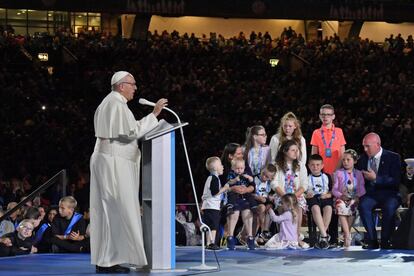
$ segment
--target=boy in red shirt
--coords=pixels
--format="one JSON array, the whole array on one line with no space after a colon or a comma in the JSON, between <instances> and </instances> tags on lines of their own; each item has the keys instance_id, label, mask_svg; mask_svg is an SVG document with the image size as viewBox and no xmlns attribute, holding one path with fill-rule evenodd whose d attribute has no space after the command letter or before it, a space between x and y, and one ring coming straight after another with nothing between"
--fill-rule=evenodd
<instances>
[{"instance_id":1,"label":"boy in red shirt","mask_svg":"<svg viewBox=\"0 0 414 276\"><path fill-rule=\"evenodd\" d=\"M323 171L329 175L333 175L334 171L341 167L341 162L342 156L345 150L345 146L346 142L342 130L333 124L333 120L335 119L334 109L333 105L325 104L320 109L319 117L322 122L321 128L314 130L310 143L312 147L311 150L311 154L319 154L323 159L324 166ZM330 243L333 244L337 243L338 237L338 217L336 214L332 214L331 222L328 230L330 237L331 235Z\"/></svg>"},{"instance_id":2,"label":"boy in red shirt","mask_svg":"<svg viewBox=\"0 0 414 276\"><path fill-rule=\"evenodd\" d=\"M342 129L337 127L333 123L334 118L335 120L334 108L332 105L326 104L320 108L320 112L319 116L322 122L321 128L314 130L310 143L312 147L311 154L318 154L322 156L324 165L324 172L332 175L335 170L341 166L341 161L342 155L345 150L345 146L346 142L343 133Z\"/></svg>"}]
</instances>

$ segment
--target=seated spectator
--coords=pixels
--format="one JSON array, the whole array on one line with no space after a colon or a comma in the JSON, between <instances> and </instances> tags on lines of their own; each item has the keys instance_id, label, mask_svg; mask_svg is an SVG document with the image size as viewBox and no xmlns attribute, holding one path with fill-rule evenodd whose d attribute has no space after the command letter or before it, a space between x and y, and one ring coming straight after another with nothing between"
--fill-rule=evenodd
<instances>
[{"instance_id":1,"label":"seated spectator","mask_svg":"<svg viewBox=\"0 0 414 276\"><path fill-rule=\"evenodd\" d=\"M37 252L37 249L33 245L32 233L34 228L33 224L28 220L22 220L15 231L7 234L0 238L0 257L8 256L23 255Z\"/></svg>"},{"instance_id":2,"label":"seated spectator","mask_svg":"<svg viewBox=\"0 0 414 276\"><path fill-rule=\"evenodd\" d=\"M0 237L8 233L14 232L19 224L19 221L20 209L10 214L9 218L2 221L0 227ZM8 211L14 208L18 204L15 202L10 202L7 206L7 211Z\"/></svg>"},{"instance_id":3,"label":"seated spectator","mask_svg":"<svg viewBox=\"0 0 414 276\"><path fill-rule=\"evenodd\" d=\"M269 230L270 223L270 218L267 213L268 209L274 208L274 194L271 188L271 183L275 176L276 172L276 167L272 164L267 164L260 174L254 177L255 187L256 185L255 191L256 190L255 198L258 206L257 211L257 228L252 230L257 233L256 235L258 244L267 242L271 237ZM260 228L260 232L256 231Z\"/></svg>"},{"instance_id":4,"label":"seated spectator","mask_svg":"<svg viewBox=\"0 0 414 276\"><path fill-rule=\"evenodd\" d=\"M227 220L228 228L227 246L229 250L234 250L236 241L234 236L234 232L240 213L243 221L244 230L247 235L247 247L251 250L255 249L255 240L252 235L253 219L253 215L251 209L253 207L257 208L257 204L253 196L254 188L253 177L245 172L245 161L242 159L233 159L231 162L232 169L229 173L228 178L231 191L228 194L229 208L227 209L229 213Z\"/></svg>"},{"instance_id":5,"label":"seated spectator","mask_svg":"<svg viewBox=\"0 0 414 276\"><path fill-rule=\"evenodd\" d=\"M306 168L300 166L298 159L298 154L299 150L298 146L294 140L286 140L281 146L276 156L276 162L277 172L272 184L272 189L276 192L275 197L275 204L276 208L280 208L282 204L281 198L286 194L294 194L297 198L298 205L297 214L297 232L300 236L300 229L302 222L303 213L307 211L307 207L306 200L303 193L307 190L308 184ZM300 247L307 248L310 246L300 239L298 239Z\"/></svg>"},{"instance_id":6,"label":"seated spectator","mask_svg":"<svg viewBox=\"0 0 414 276\"><path fill-rule=\"evenodd\" d=\"M266 143L267 139L267 135L264 127L260 125L257 125L247 128L246 134L246 138L244 152L244 158L247 162L252 171L252 175L259 175L260 173L271 160L270 147Z\"/></svg>"},{"instance_id":7,"label":"seated spectator","mask_svg":"<svg viewBox=\"0 0 414 276\"><path fill-rule=\"evenodd\" d=\"M401 222L393 236L392 242L393 248L399 249L403 249L414 250L414 200L411 200L407 212L403 213L401 218Z\"/></svg>"},{"instance_id":8,"label":"seated spectator","mask_svg":"<svg viewBox=\"0 0 414 276\"><path fill-rule=\"evenodd\" d=\"M54 218L52 225L52 236L51 240L52 246L52 251L56 253L68 252L72 253L87 252L90 250L89 243L89 239L85 238L86 229L86 225L82 215L74 211L77 205L76 199L71 196L67 196L62 198L59 203L59 215Z\"/></svg>"},{"instance_id":9,"label":"seated spectator","mask_svg":"<svg viewBox=\"0 0 414 276\"><path fill-rule=\"evenodd\" d=\"M366 194L360 198L359 208L361 219L367 232L366 244L362 247L365 249L375 249L379 248L377 233L375 226L373 211L376 208L381 208L382 213L381 234L381 249L388 249L392 247L390 239L395 227L395 213L401 201L399 194L399 187L401 176L401 166L400 157L397 153L381 148L381 140L378 134L374 133L369 133L364 138L362 143L364 148L365 153L361 157L357 164L357 169L362 170L365 180L365 184Z\"/></svg>"},{"instance_id":10,"label":"seated spectator","mask_svg":"<svg viewBox=\"0 0 414 276\"><path fill-rule=\"evenodd\" d=\"M334 175L334 186L331 193L335 196L335 206L336 212L339 218L344 236L344 248L347 249L351 246L351 235L350 231L354 221L359 200L365 193L365 184L362 172L353 168L358 158L356 151L351 149L346 149L342 156L342 169L336 171Z\"/></svg>"},{"instance_id":11,"label":"seated spectator","mask_svg":"<svg viewBox=\"0 0 414 276\"><path fill-rule=\"evenodd\" d=\"M15 231L15 229L14 224L7 220L2 220L0 224L0 238L6 234L11 233ZM6 213L2 210L0 210L0 217L4 215Z\"/></svg>"},{"instance_id":12,"label":"seated spectator","mask_svg":"<svg viewBox=\"0 0 414 276\"><path fill-rule=\"evenodd\" d=\"M402 196L403 206L407 207L410 206L411 201L414 201L413 197L414 193L414 159L412 158L410 159L404 159L407 164L406 168L406 172L403 176L401 181L400 190Z\"/></svg>"},{"instance_id":13,"label":"seated spectator","mask_svg":"<svg viewBox=\"0 0 414 276\"><path fill-rule=\"evenodd\" d=\"M52 207L48 210L46 217L47 222L51 223L55 220L54 219L58 213L58 210L56 208Z\"/></svg>"},{"instance_id":14,"label":"seated spectator","mask_svg":"<svg viewBox=\"0 0 414 276\"><path fill-rule=\"evenodd\" d=\"M323 157L317 154L312 154L309 159L308 165L311 172L308 177L308 188L306 192L306 199L308 207L312 213L312 217L319 231L320 235L315 247L325 249L329 247L329 242L330 238L327 233L330 223L332 215L333 205L332 193L330 191L332 185L330 176L322 172L323 166Z\"/></svg>"},{"instance_id":15,"label":"seated spectator","mask_svg":"<svg viewBox=\"0 0 414 276\"><path fill-rule=\"evenodd\" d=\"M41 221L45 219L46 211L46 210L45 206L40 205L39 207L38 205L38 210L40 214L40 219Z\"/></svg>"},{"instance_id":16,"label":"seated spectator","mask_svg":"<svg viewBox=\"0 0 414 276\"><path fill-rule=\"evenodd\" d=\"M55 216L57 215L58 211L54 208L50 208L45 216L46 217L42 220L37 228L35 228L34 243L34 244L37 248L39 253L46 253L51 252L51 240L52 236L51 225ZM40 206L39 209L41 208Z\"/></svg>"},{"instance_id":17,"label":"seated spectator","mask_svg":"<svg viewBox=\"0 0 414 276\"><path fill-rule=\"evenodd\" d=\"M28 220L33 224L35 229L38 227L41 221L41 215L38 209L39 208L33 207L29 207L25 212L23 218Z\"/></svg>"},{"instance_id":18,"label":"seated spectator","mask_svg":"<svg viewBox=\"0 0 414 276\"><path fill-rule=\"evenodd\" d=\"M245 161L242 159L234 159L231 163L232 168L229 173L227 178L227 182L230 188L238 186L248 187L254 185L254 180L252 176L245 172ZM253 213L256 213L257 209L257 203L253 194L251 193L241 194L231 191L227 192L228 202L228 206L227 207L228 215L234 213L234 210L240 210L240 205L244 205L246 200L247 201Z\"/></svg>"}]
</instances>

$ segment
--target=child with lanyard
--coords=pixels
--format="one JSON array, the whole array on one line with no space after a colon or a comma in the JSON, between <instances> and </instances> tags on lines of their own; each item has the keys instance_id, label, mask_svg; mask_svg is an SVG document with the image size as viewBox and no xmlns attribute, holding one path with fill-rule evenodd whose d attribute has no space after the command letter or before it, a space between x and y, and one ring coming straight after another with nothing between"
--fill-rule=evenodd
<instances>
[{"instance_id":1,"label":"child with lanyard","mask_svg":"<svg viewBox=\"0 0 414 276\"><path fill-rule=\"evenodd\" d=\"M322 126L319 128L314 130L312 136L310 143L312 147L311 150L311 154L318 154L323 157L324 167L324 172L331 174L338 168L340 168L342 155L345 150L345 146L346 142L341 128L335 126L333 122L335 118L334 107L328 104L324 104L320 109L319 117L322 122Z\"/></svg>"},{"instance_id":2,"label":"child with lanyard","mask_svg":"<svg viewBox=\"0 0 414 276\"><path fill-rule=\"evenodd\" d=\"M247 129L245 146L244 153L244 158L248 163L252 171L253 175L259 175L261 171L271 160L270 151L270 146L266 145L267 135L264 127L259 125L255 125Z\"/></svg>"},{"instance_id":3,"label":"child with lanyard","mask_svg":"<svg viewBox=\"0 0 414 276\"><path fill-rule=\"evenodd\" d=\"M366 193L364 178L362 172L354 168L358 157L356 151L352 149L349 149L344 152L342 159L342 164L343 168L336 171L334 175L334 184L332 192L335 198L335 208L341 224L344 235L344 245L345 249L348 249L351 243L351 239L350 230L353 224L359 199L362 196Z\"/></svg>"},{"instance_id":4,"label":"child with lanyard","mask_svg":"<svg viewBox=\"0 0 414 276\"><path fill-rule=\"evenodd\" d=\"M271 189L271 181L273 180L276 173L276 167L272 164L267 164L266 166L259 175L254 177L254 181L256 186L256 191L255 198L258 205L257 209L258 219L257 228L260 227L261 233L259 231L257 234L257 240L259 244L266 242L271 238L271 234L269 232L270 220L269 216L266 215L266 211L274 207L273 203L274 199L273 192Z\"/></svg>"},{"instance_id":5,"label":"child with lanyard","mask_svg":"<svg viewBox=\"0 0 414 276\"><path fill-rule=\"evenodd\" d=\"M306 168L300 166L298 159L298 146L294 140L286 140L281 146L276 157L276 162L277 172L273 181L272 182L272 189L276 192L275 201L275 207L281 207L281 197L287 194L294 194L296 197L298 202L297 217L297 232L300 237L300 229L302 221L303 212L307 212L307 206L304 194L308 186L308 182ZM303 248L310 247L308 245L299 239L299 245Z\"/></svg>"},{"instance_id":6,"label":"child with lanyard","mask_svg":"<svg viewBox=\"0 0 414 276\"><path fill-rule=\"evenodd\" d=\"M325 249L329 247L329 240L330 238L327 232L332 217L333 201L331 191L332 185L330 176L322 172L323 166L323 160L321 156L316 154L310 156L308 163L308 166L311 172L308 177L308 189L306 192L306 199L308 207L311 211L313 220L318 228L320 235L318 241L314 246L318 248Z\"/></svg>"}]
</instances>

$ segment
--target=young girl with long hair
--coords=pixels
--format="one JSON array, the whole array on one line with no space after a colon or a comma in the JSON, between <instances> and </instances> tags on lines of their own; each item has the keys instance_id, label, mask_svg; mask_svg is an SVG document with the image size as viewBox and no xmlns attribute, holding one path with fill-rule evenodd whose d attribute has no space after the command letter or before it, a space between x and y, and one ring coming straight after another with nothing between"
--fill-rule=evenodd
<instances>
[{"instance_id":1,"label":"young girl with long hair","mask_svg":"<svg viewBox=\"0 0 414 276\"><path fill-rule=\"evenodd\" d=\"M271 207L268 212L271 220L279 224L280 231L271 238L265 245L265 249L276 249L295 248L299 248L297 227L298 213L297 215L298 204L296 196L293 194L284 194L281 198L282 215L277 216Z\"/></svg>"},{"instance_id":2,"label":"young girl with long hair","mask_svg":"<svg viewBox=\"0 0 414 276\"><path fill-rule=\"evenodd\" d=\"M364 178L362 172L354 168L358 158L355 150L349 149L342 154L342 168L338 170L334 173L334 185L332 191L332 193L336 199L335 202L335 208L341 224L344 235L344 247L345 249L349 248L351 241L350 231L354 221L359 198L366 193Z\"/></svg>"},{"instance_id":3,"label":"young girl with long hair","mask_svg":"<svg viewBox=\"0 0 414 276\"><path fill-rule=\"evenodd\" d=\"M281 146L276 157L276 164L277 170L276 175L272 183L272 189L276 192L275 201L275 206L277 207L281 205L281 198L286 194L293 194L297 197L298 205L297 211L298 217L297 222L297 228L298 236L300 233L300 228L302 221L303 212L307 212L307 205L304 193L307 189L308 185L307 172L305 167L300 165L298 158L298 146L294 140L286 140ZM299 241L300 246L306 247L306 245L303 241Z\"/></svg>"},{"instance_id":4,"label":"young girl with long hair","mask_svg":"<svg viewBox=\"0 0 414 276\"><path fill-rule=\"evenodd\" d=\"M255 125L247 129L246 136L246 141L244 147L244 160L248 160L247 161L252 171L253 175L259 175L266 165L271 162L270 147L266 145L267 135L264 127L259 125Z\"/></svg>"},{"instance_id":5,"label":"young girl with long hair","mask_svg":"<svg viewBox=\"0 0 414 276\"><path fill-rule=\"evenodd\" d=\"M295 114L291 112L288 112L281 118L279 128L277 134L273 135L270 142L271 157L272 163L276 158L276 156L281 144L288 140L291 140L295 141L299 149L299 153L298 160L304 168L306 165L307 154L306 147L306 142L302 134L300 122L297 118Z\"/></svg>"}]
</instances>

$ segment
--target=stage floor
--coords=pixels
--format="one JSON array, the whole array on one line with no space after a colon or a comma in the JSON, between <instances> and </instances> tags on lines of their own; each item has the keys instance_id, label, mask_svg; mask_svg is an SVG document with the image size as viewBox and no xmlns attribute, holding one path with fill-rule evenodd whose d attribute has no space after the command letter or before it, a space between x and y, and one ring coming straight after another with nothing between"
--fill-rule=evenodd
<instances>
[{"instance_id":1,"label":"stage floor","mask_svg":"<svg viewBox=\"0 0 414 276\"><path fill-rule=\"evenodd\" d=\"M220 271L205 273L211 275L227 275L232 276L253 275L257 276L268 275L333 275L337 276L362 275L366 276L373 275L396 275L400 276L411 275L414 271L414 251L392 250L363 250L359 247L352 247L348 252L341 249L319 250L315 249L301 250L288 250L268 251L261 249L250 251L243 249L232 251L225 250L217 252L217 256L220 263ZM95 269L90 263L90 255L86 254L36 254L14 257L0 258L0 275L89 275L94 274ZM177 269L186 269L200 264L201 256L201 247L179 247L177 251ZM190 271L173 273L169 272L157 273L140 272L134 271L129 275L196 275L203 272ZM207 265L217 266L213 252L209 251L206 253Z\"/></svg>"}]
</instances>

